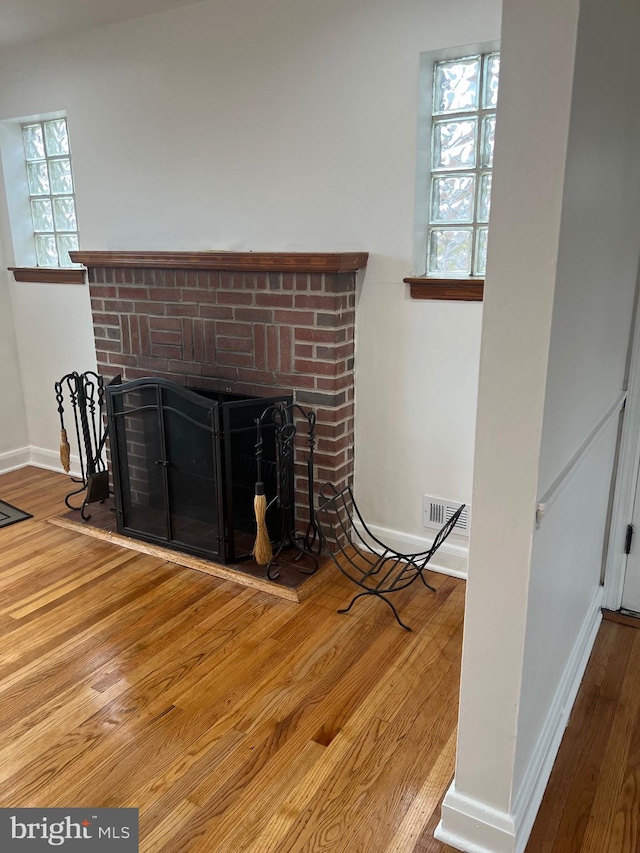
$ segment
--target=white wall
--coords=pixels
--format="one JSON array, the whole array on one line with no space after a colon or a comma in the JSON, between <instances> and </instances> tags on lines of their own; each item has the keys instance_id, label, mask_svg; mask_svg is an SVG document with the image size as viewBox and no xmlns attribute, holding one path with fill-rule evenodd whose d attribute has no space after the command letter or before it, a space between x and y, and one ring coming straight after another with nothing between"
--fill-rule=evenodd
<instances>
[{"instance_id":1,"label":"white wall","mask_svg":"<svg viewBox=\"0 0 640 853\"><path fill-rule=\"evenodd\" d=\"M549 487L622 392L640 252L640 171L637 148L640 120L634 53L640 36L640 9L624 0L608 3L606 9L596 0L582 0L580 19L552 325L540 461L539 496ZM606 514L617 433L617 417L613 417L603 436L586 451L581 467L582 485L569 506L551 508L549 519L558 517L557 529L551 540L543 522L541 533L534 538L515 781L515 790L525 773L565 664L599 585ZM599 52L616 62L615 83L592 58Z\"/></svg>"},{"instance_id":2,"label":"white wall","mask_svg":"<svg viewBox=\"0 0 640 853\"><path fill-rule=\"evenodd\" d=\"M637 93L635 51L638 20L637 5L626 2L608 3L606 10L593 0L582 0L562 219L544 419L544 435L540 465L540 492L544 492L600 417L605 413L622 388L637 271L640 222L638 152L637 134L640 129L640 97ZM600 53L606 63L615 62L615 75L605 71L593 56Z\"/></svg>"},{"instance_id":3,"label":"white wall","mask_svg":"<svg viewBox=\"0 0 640 853\"><path fill-rule=\"evenodd\" d=\"M96 370L88 286L74 285L21 283L14 282L10 285L14 313L30 448L31 463L59 469L59 451L60 429L54 387L54 383L67 373L74 371ZM73 437L69 435L74 457L77 451Z\"/></svg>"},{"instance_id":4,"label":"white wall","mask_svg":"<svg viewBox=\"0 0 640 853\"><path fill-rule=\"evenodd\" d=\"M636 152L638 107L633 56L640 33L640 9L626 0L613 0L605 6L595 0L542 0L534 5L521 0L505 0L503 12L501 93L498 114L490 247L484 309L473 499L474 503L462 675L458 757L454 784L446 796L439 836L467 850L502 852L523 851L600 621L600 569L617 431L615 403L621 394L640 246L640 166ZM535 524L536 506L552 484L559 485L538 530ZM591 443L585 441L611 410L612 415ZM562 475L582 447L569 476Z\"/></svg>"},{"instance_id":5,"label":"white wall","mask_svg":"<svg viewBox=\"0 0 640 853\"><path fill-rule=\"evenodd\" d=\"M13 346L16 351L17 380L9 374L0 377L0 394L8 394L12 382L18 381L21 396L20 415L23 426L23 442L19 456L13 453L0 462L0 470L28 463L61 470L59 459L59 443L60 429L53 384L68 372L96 370L96 365L88 287L79 285L42 284L15 282L12 273L4 272L1 276L6 277L5 302L11 321ZM16 122L0 123L0 149L2 156L0 179L0 238L9 249L0 260L0 270L13 265L31 266L35 264L20 125ZM70 434L72 449L72 463L78 457L74 439ZM8 194L5 185L12 190Z\"/></svg>"},{"instance_id":6,"label":"white wall","mask_svg":"<svg viewBox=\"0 0 640 853\"><path fill-rule=\"evenodd\" d=\"M210 1L91 32L0 56L0 119L66 109L73 151L82 248L89 249L162 249L369 250L371 258L359 299L357 325L357 492L370 522L414 535L425 535L421 522L423 493L465 501L470 497L481 306L410 302L402 278L412 272L419 52L498 38L501 0L283 0ZM29 424L40 418L35 397L27 395ZM25 305L17 311L22 334L31 311ZM92 359L89 342L83 353L77 352L77 363ZM24 369L38 371L36 360Z\"/></svg>"},{"instance_id":7,"label":"white wall","mask_svg":"<svg viewBox=\"0 0 640 853\"><path fill-rule=\"evenodd\" d=\"M19 363L8 279L9 275L4 269L5 265L2 241L0 241L0 471L8 469L19 463L15 455L28 445L27 429Z\"/></svg>"}]
</instances>

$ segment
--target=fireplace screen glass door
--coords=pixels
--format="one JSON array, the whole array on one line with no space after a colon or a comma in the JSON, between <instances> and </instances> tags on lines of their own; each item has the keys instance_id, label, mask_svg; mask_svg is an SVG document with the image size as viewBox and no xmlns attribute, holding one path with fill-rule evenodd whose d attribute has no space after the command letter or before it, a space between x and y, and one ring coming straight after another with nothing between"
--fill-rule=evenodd
<instances>
[{"instance_id":1,"label":"fireplace screen glass door","mask_svg":"<svg viewBox=\"0 0 640 853\"><path fill-rule=\"evenodd\" d=\"M205 556L222 556L222 511L220 471L219 414L217 403L161 379L143 380L109 388L107 395L110 425L118 528L123 533Z\"/></svg>"}]
</instances>

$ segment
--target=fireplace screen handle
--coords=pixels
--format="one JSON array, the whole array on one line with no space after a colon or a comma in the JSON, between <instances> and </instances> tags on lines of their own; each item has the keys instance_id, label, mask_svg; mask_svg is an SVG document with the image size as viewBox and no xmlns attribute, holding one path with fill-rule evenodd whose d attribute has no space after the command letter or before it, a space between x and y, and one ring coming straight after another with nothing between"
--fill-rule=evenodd
<instances>
[{"instance_id":1,"label":"fireplace screen handle","mask_svg":"<svg viewBox=\"0 0 640 853\"><path fill-rule=\"evenodd\" d=\"M169 466L170 462L168 460L164 460L160 459L161 460L156 460L155 463L156 465Z\"/></svg>"}]
</instances>

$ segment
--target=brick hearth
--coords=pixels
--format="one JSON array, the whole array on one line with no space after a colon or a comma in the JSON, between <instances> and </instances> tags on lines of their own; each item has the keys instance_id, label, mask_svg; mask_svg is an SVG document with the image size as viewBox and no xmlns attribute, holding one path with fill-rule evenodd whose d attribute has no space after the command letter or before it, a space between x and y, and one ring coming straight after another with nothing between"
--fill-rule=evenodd
<instances>
[{"instance_id":1,"label":"brick hearth","mask_svg":"<svg viewBox=\"0 0 640 853\"><path fill-rule=\"evenodd\" d=\"M299 405L316 410L317 418L316 481L329 481L340 487L350 481L353 473L354 403L354 335L356 270L366 264L366 255L334 255L199 253L77 253L73 257L88 268L97 358L100 371L107 380L121 372L124 381L151 375L168 378L187 386L260 396L289 391ZM299 518L305 519L306 470L303 449L296 465Z\"/></svg>"}]
</instances>

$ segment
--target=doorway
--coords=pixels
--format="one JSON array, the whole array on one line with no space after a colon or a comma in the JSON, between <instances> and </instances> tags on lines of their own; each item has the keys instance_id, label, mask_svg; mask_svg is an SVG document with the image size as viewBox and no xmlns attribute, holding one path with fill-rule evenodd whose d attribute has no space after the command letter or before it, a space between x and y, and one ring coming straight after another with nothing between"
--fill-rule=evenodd
<instances>
[{"instance_id":1,"label":"doorway","mask_svg":"<svg viewBox=\"0 0 640 853\"><path fill-rule=\"evenodd\" d=\"M640 274L637 280L633 322L630 335L624 385L627 393L616 468L616 479L612 503L608 542L604 563L604 608L613 611L623 610L633 614L640 614L640 316Z\"/></svg>"},{"instance_id":2,"label":"doorway","mask_svg":"<svg viewBox=\"0 0 640 853\"><path fill-rule=\"evenodd\" d=\"M627 614L640 616L640 542L638 538L640 531L640 466L636 470L636 480L631 521L626 536L625 549L626 564L624 568L624 578L621 603L621 610Z\"/></svg>"}]
</instances>

